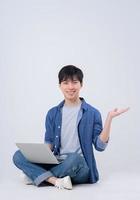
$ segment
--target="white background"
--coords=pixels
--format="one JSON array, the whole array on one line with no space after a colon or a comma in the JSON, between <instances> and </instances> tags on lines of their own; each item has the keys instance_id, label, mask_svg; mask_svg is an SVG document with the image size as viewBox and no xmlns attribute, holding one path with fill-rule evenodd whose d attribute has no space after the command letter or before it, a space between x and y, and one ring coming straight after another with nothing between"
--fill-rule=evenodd
<instances>
[{"instance_id":1,"label":"white background","mask_svg":"<svg viewBox=\"0 0 140 200\"><path fill-rule=\"evenodd\" d=\"M49 108L59 103L63 98L58 86L57 74L64 65L71 64L75 65L83 70L84 74L84 86L81 92L81 96L89 103L100 110L104 122L108 111L116 107L121 108L130 106L130 111L113 120L110 141L106 151L102 153L96 152L96 157L100 174L102 180L106 179L112 175L110 174L116 172L125 173L127 169L130 174L139 174L140 162L140 155L139 144L140 140L139 129L139 114L140 110L139 103L140 99L139 90L140 58L139 60L140 44L140 0L134 0L74 0L69 1L65 0L0 0L0 136L1 140L0 151L0 174L1 180L10 179L16 176L17 172L12 163L12 156L16 149L15 142L20 141L44 142L45 122L46 114Z\"/></svg>"}]
</instances>

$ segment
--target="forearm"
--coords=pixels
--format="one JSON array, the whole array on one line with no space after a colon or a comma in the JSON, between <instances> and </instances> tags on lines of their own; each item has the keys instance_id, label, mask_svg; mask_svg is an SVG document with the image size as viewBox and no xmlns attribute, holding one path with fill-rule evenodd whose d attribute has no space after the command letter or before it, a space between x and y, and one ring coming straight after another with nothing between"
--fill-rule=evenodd
<instances>
[{"instance_id":1,"label":"forearm","mask_svg":"<svg viewBox=\"0 0 140 200\"><path fill-rule=\"evenodd\" d=\"M128 111L129 110L129 106L128 108L122 109L120 109L120 110L116 108L108 113L107 118L106 118L104 127L100 135L100 139L104 142L107 142L109 138L111 125L112 119L117 116L118 116L123 113Z\"/></svg>"},{"instance_id":2,"label":"forearm","mask_svg":"<svg viewBox=\"0 0 140 200\"><path fill-rule=\"evenodd\" d=\"M111 114L108 114L106 119L105 122L104 127L100 135L100 139L104 142L107 142L109 138L111 126L112 118L110 115Z\"/></svg>"}]
</instances>

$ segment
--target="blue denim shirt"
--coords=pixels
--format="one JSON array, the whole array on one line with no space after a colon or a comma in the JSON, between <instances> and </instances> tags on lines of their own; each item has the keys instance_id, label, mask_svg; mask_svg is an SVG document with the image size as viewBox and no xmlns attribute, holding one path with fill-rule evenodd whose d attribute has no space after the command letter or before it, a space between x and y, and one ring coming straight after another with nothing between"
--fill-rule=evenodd
<instances>
[{"instance_id":1,"label":"blue denim shirt","mask_svg":"<svg viewBox=\"0 0 140 200\"><path fill-rule=\"evenodd\" d=\"M102 130L102 121L100 113L97 109L86 103L84 99L80 98L82 100L80 116L77 126L78 130L78 134L81 147L84 157L89 168L89 183L94 183L98 181L99 177L98 171L96 166L96 162L93 149L93 144L97 151L102 151L106 149L107 143L105 143L101 140L99 136ZM48 111L46 118L45 124L46 128L45 137L45 142L52 144L54 154L58 155L60 154L60 150L61 144L60 145L61 137L61 131L62 117L62 113L61 111L64 104L63 100L59 105L52 108Z\"/></svg>"}]
</instances>

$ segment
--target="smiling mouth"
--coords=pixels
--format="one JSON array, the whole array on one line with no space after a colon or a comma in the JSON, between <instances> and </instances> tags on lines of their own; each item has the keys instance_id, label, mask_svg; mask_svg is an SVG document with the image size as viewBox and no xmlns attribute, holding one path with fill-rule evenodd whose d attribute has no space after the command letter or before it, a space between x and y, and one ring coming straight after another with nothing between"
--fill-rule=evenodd
<instances>
[{"instance_id":1,"label":"smiling mouth","mask_svg":"<svg viewBox=\"0 0 140 200\"><path fill-rule=\"evenodd\" d=\"M72 95L76 92L74 91L72 92L67 92L67 94Z\"/></svg>"}]
</instances>

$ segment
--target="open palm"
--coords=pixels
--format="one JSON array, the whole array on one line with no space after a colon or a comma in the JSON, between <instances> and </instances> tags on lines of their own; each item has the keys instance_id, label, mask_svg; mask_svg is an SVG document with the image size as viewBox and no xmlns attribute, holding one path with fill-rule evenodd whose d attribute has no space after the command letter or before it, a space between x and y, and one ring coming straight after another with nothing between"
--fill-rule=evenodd
<instances>
[{"instance_id":1,"label":"open palm","mask_svg":"<svg viewBox=\"0 0 140 200\"><path fill-rule=\"evenodd\" d=\"M115 117L121 115L123 113L128 111L129 110L129 106L128 108L120 109L116 108L113 110L109 112L110 117L114 118Z\"/></svg>"}]
</instances>

